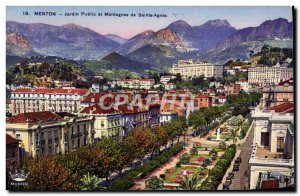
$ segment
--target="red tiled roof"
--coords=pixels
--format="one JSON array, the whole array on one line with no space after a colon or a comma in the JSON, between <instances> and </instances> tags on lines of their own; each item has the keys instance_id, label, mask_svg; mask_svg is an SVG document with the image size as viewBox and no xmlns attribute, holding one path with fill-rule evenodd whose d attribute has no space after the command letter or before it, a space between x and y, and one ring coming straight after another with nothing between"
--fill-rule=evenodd
<instances>
[{"instance_id":1,"label":"red tiled roof","mask_svg":"<svg viewBox=\"0 0 300 196\"><path fill-rule=\"evenodd\" d=\"M19 143L19 141L11 136L7 134L6 135L6 145L14 144Z\"/></svg>"},{"instance_id":2,"label":"red tiled roof","mask_svg":"<svg viewBox=\"0 0 300 196\"><path fill-rule=\"evenodd\" d=\"M294 82L293 78L290 78L290 79L283 81L278 84L280 86L282 86L286 84L293 85L294 83Z\"/></svg>"},{"instance_id":3,"label":"red tiled roof","mask_svg":"<svg viewBox=\"0 0 300 196\"><path fill-rule=\"evenodd\" d=\"M116 92L110 93L104 92L100 92L102 93L92 93L90 94L81 101L81 103L98 103L96 104L100 103L100 99L102 96L110 94L111 96L105 98L104 101L109 103L114 102L117 95L125 95L129 96L133 93L127 92L122 93ZM123 100L123 96L122 98L121 96L119 101L122 101Z\"/></svg>"},{"instance_id":4,"label":"red tiled roof","mask_svg":"<svg viewBox=\"0 0 300 196\"><path fill-rule=\"evenodd\" d=\"M20 88L15 90L14 89L13 93L23 93L40 94L78 94L82 95L87 93L88 91L88 89L67 89L49 88L41 88L37 89L25 88Z\"/></svg>"},{"instance_id":5,"label":"red tiled roof","mask_svg":"<svg viewBox=\"0 0 300 196\"><path fill-rule=\"evenodd\" d=\"M117 109L116 111L113 107L111 107L108 109L103 109L98 105L92 105L94 106L89 106L84 108L81 112L81 113L88 114L103 114L118 113Z\"/></svg>"},{"instance_id":6,"label":"red tiled roof","mask_svg":"<svg viewBox=\"0 0 300 196\"><path fill-rule=\"evenodd\" d=\"M285 103L275 106L268 108L270 110L274 110L276 112L293 112L294 110L294 104L292 103L288 102L286 103Z\"/></svg>"},{"instance_id":7,"label":"red tiled roof","mask_svg":"<svg viewBox=\"0 0 300 196\"><path fill-rule=\"evenodd\" d=\"M53 121L64 120L61 117L51 112L47 111L42 111L44 112L38 112L22 113L18 114L7 119L6 123L27 123L44 122Z\"/></svg>"},{"instance_id":8,"label":"red tiled roof","mask_svg":"<svg viewBox=\"0 0 300 196\"><path fill-rule=\"evenodd\" d=\"M213 98L207 95L200 95L195 98Z\"/></svg>"}]
</instances>

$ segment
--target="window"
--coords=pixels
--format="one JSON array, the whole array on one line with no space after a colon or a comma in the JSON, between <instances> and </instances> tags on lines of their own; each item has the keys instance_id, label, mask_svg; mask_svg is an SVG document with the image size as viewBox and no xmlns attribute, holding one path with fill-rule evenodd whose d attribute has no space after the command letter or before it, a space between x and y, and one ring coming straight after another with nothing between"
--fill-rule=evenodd
<instances>
[{"instance_id":1,"label":"window","mask_svg":"<svg viewBox=\"0 0 300 196\"><path fill-rule=\"evenodd\" d=\"M277 152L283 152L284 148L284 137L277 137Z\"/></svg>"}]
</instances>

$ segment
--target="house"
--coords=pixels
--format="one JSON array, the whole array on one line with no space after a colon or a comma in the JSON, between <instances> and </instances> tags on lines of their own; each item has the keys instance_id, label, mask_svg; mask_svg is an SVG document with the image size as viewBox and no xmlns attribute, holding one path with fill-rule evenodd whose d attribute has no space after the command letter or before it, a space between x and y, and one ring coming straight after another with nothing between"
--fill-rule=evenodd
<instances>
[{"instance_id":1,"label":"house","mask_svg":"<svg viewBox=\"0 0 300 196\"><path fill-rule=\"evenodd\" d=\"M246 92L249 92L249 88L250 88L248 81L244 79L245 80L239 80L235 82L235 84L240 85L240 89Z\"/></svg>"},{"instance_id":2,"label":"house","mask_svg":"<svg viewBox=\"0 0 300 196\"><path fill-rule=\"evenodd\" d=\"M6 134L6 166L12 170L16 168L19 164L20 159L19 154L19 140L18 140L10 135Z\"/></svg>"},{"instance_id":3,"label":"house","mask_svg":"<svg viewBox=\"0 0 300 196\"><path fill-rule=\"evenodd\" d=\"M94 135L94 120L92 116L78 116L66 112L54 113L47 111L41 112L21 113L11 117L6 120L6 133L20 141L20 156L39 156L61 154L71 152L77 148L93 143Z\"/></svg>"},{"instance_id":4,"label":"house","mask_svg":"<svg viewBox=\"0 0 300 196\"><path fill-rule=\"evenodd\" d=\"M80 105L80 101L90 93L89 89L65 89L59 88L61 89L51 88L20 88L11 92L12 115L14 115L22 113L47 111L54 112L62 112L77 113L79 109Z\"/></svg>"},{"instance_id":5,"label":"house","mask_svg":"<svg viewBox=\"0 0 300 196\"><path fill-rule=\"evenodd\" d=\"M178 117L178 114L176 112L170 111L163 111L165 112L161 112L160 115L160 124L164 124L168 122L170 122L174 119Z\"/></svg>"},{"instance_id":6,"label":"house","mask_svg":"<svg viewBox=\"0 0 300 196\"><path fill-rule=\"evenodd\" d=\"M259 106L253 109L251 115L253 119L254 138L253 139L252 152L249 160L250 170L250 189L255 189L264 187L262 184L263 181L270 180L270 175L276 176L275 179L280 179L284 178L288 179L288 183L282 187L289 186L294 183L294 153L295 140L294 135L294 105L289 103L285 103L283 104L269 108L262 108ZM265 175L269 175L269 177L263 176Z\"/></svg>"}]
</instances>

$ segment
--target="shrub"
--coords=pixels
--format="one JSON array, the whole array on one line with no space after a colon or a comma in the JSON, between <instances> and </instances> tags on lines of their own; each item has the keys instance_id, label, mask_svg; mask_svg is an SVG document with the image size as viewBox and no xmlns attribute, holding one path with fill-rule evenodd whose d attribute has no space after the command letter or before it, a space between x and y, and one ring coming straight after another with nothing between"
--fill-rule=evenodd
<instances>
[{"instance_id":1,"label":"shrub","mask_svg":"<svg viewBox=\"0 0 300 196\"><path fill-rule=\"evenodd\" d=\"M180 162L183 164L186 164L190 162L190 157L188 153L184 153L180 158Z\"/></svg>"},{"instance_id":2,"label":"shrub","mask_svg":"<svg viewBox=\"0 0 300 196\"><path fill-rule=\"evenodd\" d=\"M222 141L224 142L220 142L219 144L219 148L222 149L226 149L226 142Z\"/></svg>"},{"instance_id":3,"label":"shrub","mask_svg":"<svg viewBox=\"0 0 300 196\"><path fill-rule=\"evenodd\" d=\"M193 147L190 151L190 154L193 155L197 155L198 154L198 150L197 147Z\"/></svg>"},{"instance_id":4,"label":"shrub","mask_svg":"<svg viewBox=\"0 0 300 196\"><path fill-rule=\"evenodd\" d=\"M213 149L209 152L209 156L211 156L213 154L217 154L217 151L214 149Z\"/></svg>"},{"instance_id":5,"label":"shrub","mask_svg":"<svg viewBox=\"0 0 300 196\"><path fill-rule=\"evenodd\" d=\"M165 179L166 175L164 174L160 174L160 178L163 179Z\"/></svg>"},{"instance_id":6,"label":"shrub","mask_svg":"<svg viewBox=\"0 0 300 196\"><path fill-rule=\"evenodd\" d=\"M122 191L127 190L133 185L135 181L146 176L159 166L161 165L163 160L166 162L171 158L173 154L177 154L178 153L183 149L183 145L181 144L177 144L170 149L166 151L153 160L143 165L139 166L122 177L119 178L113 181L107 188L107 190L112 191Z\"/></svg>"},{"instance_id":7,"label":"shrub","mask_svg":"<svg viewBox=\"0 0 300 196\"><path fill-rule=\"evenodd\" d=\"M179 160L176 164L177 169L179 167L181 167L181 162Z\"/></svg>"}]
</instances>

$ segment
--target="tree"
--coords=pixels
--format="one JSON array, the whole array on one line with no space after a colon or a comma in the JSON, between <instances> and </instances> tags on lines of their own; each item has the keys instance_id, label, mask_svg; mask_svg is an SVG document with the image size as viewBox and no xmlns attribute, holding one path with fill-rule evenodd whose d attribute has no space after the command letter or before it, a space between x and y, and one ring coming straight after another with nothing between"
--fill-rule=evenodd
<instances>
[{"instance_id":1,"label":"tree","mask_svg":"<svg viewBox=\"0 0 300 196\"><path fill-rule=\"evenodd\" d=\"M233 144L235 144L237 140L238 135L237 131L238 129L239 128L235 129L234 128L230 130L229 138L230 136L230 138L233 142Z\"/></svg>"},{"instance_id":2,"label":"tree","mask_svg":"<svg viewBox=\"0 0 300 196\"><path fill-rule=\"evenodd\" d=\"M190 151L190 154L193 155L197 155L198 154L198 150L197 147L193 147Z\"/></svg>"},{"instance_id":3,"label":"tree","mask_svg":"<svg viewBox=\"0 0 300 196\"><path fill-rule=\"evenodd\" d=\"M146 189L152 190L156 190L163 187L163 180L160 179L156 176L152 176L146 180Z\"/></svg>"},{"instance_id":4,"label":"tree","mask_svg":"<svg viewBox=\"0 0 300 196\"><path fill-rule=\"evenodd\" d=\"M201 178L200 177L199 172L198 172L194 174L182 175L179 177L180 179L179 185L179 189L184 190L199 190L200 188L200 182Z\"/></svg>"},{"instance_id":5,"label":"tree","mask_svg":"<svg viewBox=\"0 0 300 196\"><path fill-rule=\"evenodd\" d=\"M147 153L150 153L153 147L153 137L150 131L145 131L144 128L137 128L131 132L125 137L124 142L127 149L132 153L130 156L134 157L134 158L142 160Z\"/></svg>"},{"instance_id":6,"label":"tree","mask_svg":"<svg viewBox=\"0 0 300 196\"><path fill-rule=\"evenodd\" d=\"M123 154L121 146L119 141L110 139L105 139L95 144L97 145L95 147L103 152L103 159L100 163L102 167L98 170L99 173L101 177L105 177L108 181L108 177L115 171L122 171L123 167L125 166L126 162L123 158Z\"/></svg>"},{"instance_id":7,"label":"tree","mask_svg":"<svg viewBox=\"0 0 300 196\"><path fill-rule=\"evenodd\" d=\"M180 163L184 164L188 164L190 161L190 155L188 153L184 153L180 158Z\"/></svg>"},{"instance_id":8,"label":"tree","mask_svg":"<svg viewBox=\"0 0 300 196\"><path fill-rule=\"evenodd\" d=\"M95 191L103 190L106 188L100 185L102 181L101 179L94 175L90 175L90 173L86 174L88 175L84 175L84 176L81 180L82 184L80 185L80 189L84 191Z\"/></svg>"},{"instance_id":9,"label":"tree","mask_svg":"<svg viewBox=\"0 0 300 196\"><path fill-rule=\"evenodd\" d=\"M26 173L30 173L26 181L29 185L25 187L28 191L60 191L75 190L77 189L77 185L71 173L64 165L60 163L52 156L45 156L47 157L31 158L26 158L24 161L24 169Z\"/></svg>"}]
</instances>

